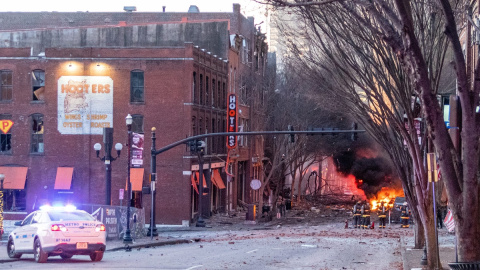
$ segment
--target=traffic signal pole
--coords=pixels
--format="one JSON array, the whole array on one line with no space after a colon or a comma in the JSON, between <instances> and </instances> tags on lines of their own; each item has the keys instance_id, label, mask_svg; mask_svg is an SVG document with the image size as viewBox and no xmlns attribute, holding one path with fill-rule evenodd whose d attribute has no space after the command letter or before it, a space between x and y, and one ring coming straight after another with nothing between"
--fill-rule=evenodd
<instances>
[{"instance_id":1,"label":"traffic signal pole","mask_svg":"<svg viewBox=\"0 0 480 270\"><path fill-rule=\"evenodd\" d=\"M195 142L196 147L200 147L197 142L205 138L220 136L246 136L269 135L287 134L291 136L295 134L316 135L321 135L338 134L345 133L347 134L362 133L366 130L316 130L298 131L294 131L292 126L290 130L282 131L264 131L242 132L227 132L203 134L190 137L183 139L165 146L159 149L156 149L155 144L155 134L156 128L152 127L151 167L152 187L155 183L157 174L156 167L156 156L177 146L184 144L191 146L190 142ZM149 231L151 238L156 230L155 221L155 197L152 193L152 198L151 221ZM203 172L199 172L200 177L199 182L199 197L203 196ZM200 210L201 205L199 203L199 216L203 222L203 217L201 217L202 212ZM199 154L199 163L203 163L203 159ZM199 169L199 170L203 169L203 164ZM154 186L152 189L155 190Z\"/></svg>"}]
</instances>

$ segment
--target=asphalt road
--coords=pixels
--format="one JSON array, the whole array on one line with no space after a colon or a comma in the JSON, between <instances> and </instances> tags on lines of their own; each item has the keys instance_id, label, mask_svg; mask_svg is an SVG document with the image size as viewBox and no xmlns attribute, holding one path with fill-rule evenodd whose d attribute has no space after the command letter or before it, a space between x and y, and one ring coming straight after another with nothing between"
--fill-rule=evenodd
<instances>
[{"instance_id":1,"label":"asphalt road","mask_svg":"<svg viewBox=\"0 0 480 270\"><path fill-rule=\"evenodd\" d=\"M328 225L308 226L303 225L284 227L280 226L261 230L186 232L169 232L172 237L195 239L187 244L137 249L128 252L122 251L106 252L102 261L93 263L88 256L75 256L69 260L63 260L58 257L52 257L44 264L38 264L33 261L33 255L25 255L19 260L0 263L0 269L321 269L364 269L389 270L402 269L401 242L402 237L411 233L411 229L401 229L395 226L382 230L377 229L373 230L344 229L342 223ZM0 246L0 257L6 257L6 246Z\"/></svg>"}]
</instances>

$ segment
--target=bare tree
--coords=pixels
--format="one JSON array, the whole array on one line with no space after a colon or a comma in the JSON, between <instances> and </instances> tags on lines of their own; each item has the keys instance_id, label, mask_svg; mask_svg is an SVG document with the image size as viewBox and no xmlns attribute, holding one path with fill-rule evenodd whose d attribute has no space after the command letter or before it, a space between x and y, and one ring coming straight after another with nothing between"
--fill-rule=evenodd
<instances>
[{"instance_id":1,"label":"bare tree","mask_svg":"<svg viewBox=\"0 0 480 270\"><path fill-rule=\"evenodd\" d=\"M453 3L447 0L405 1L396 0L391 3L379 0L367 1L362 0L344 1L293 1L271 0L266 2L284 6L298 7L302 10L323 8L330 6L349 14L357 24L368 30L372 36L388 45L411 84L413 92L419 100L426 122L429 137L435 148L445 183L450 207L455 218L459 260L465 262L480 262L480 231L479 169L479 126L480 118L477 109L479 105L480 79L479 60L472 75L467 65L459 35L466 14L464 7L471 2L458 1ZM461 137L460 146L456 147L446 128L441 110L435 93L436 86L430 68L442 67L431 62L432 51L424 47L425 35L421 33L428 26L423 23L424 29L419 28L418 17L422 9L443 26L444 35L438 38L447 37L452 52L453 63L456 73L458 99L461 105L460 133ZM412 157L414 176L413 181L406 184L414 185L418 201L425 209L429 208L429 186L423 156L415 144L416 138L406 130L398 127ZM431 214L426 211L420 215L422 220L427 226L435 222ZM433 259L430 254L428 259L430 268ZM427 231L427 242L430 238L431 231ZM413 122L407 125L413 131ZM368 49L375 49L370 44Z\"/></svg>"}]
</instances>

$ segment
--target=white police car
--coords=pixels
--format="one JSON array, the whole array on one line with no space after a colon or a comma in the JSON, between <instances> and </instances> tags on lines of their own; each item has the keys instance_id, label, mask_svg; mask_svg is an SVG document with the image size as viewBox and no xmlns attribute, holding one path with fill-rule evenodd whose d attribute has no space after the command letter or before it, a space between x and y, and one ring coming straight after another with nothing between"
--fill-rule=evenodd
<instances>
[{"instance_id":1,"label":"white police car","mask_svg":"<svg viewBox=\"0 0 480 270\"><path fill-rule=\"evenodd\" d=\"M104 224L98 221L88 213L82 210L77 210L73 207L43 207L39 210L31 213L22 221L16 222L15 225L20 226L11 232L8 238L7 249L8 256L11 258L19 258L24 254L34 254L35 261L39 263L46 262L49 256L60 256L64 259L68 259L75 255L89 255L92 261L98 261L102 260L106 245L106 232Z\"/></svg>"}]
</instances>

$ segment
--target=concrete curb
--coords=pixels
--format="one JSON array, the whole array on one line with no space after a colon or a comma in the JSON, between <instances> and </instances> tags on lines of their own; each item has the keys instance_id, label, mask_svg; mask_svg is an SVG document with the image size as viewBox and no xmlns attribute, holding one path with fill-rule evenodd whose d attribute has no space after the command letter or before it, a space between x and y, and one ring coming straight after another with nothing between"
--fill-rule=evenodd
<instances>
[{"instance_id":1,"label":"concrete curb","mask_svg":"<svg viewBox=\"0 0 480 270\"><path fill-rule=\"evenodd\" d=\"M127 245L119 247L109 248L106 249L107 252L112 251L127 250L127 247L131 249L146 248L148 248L158 246L181 244L189 243L192 241L185 239L180 239L178 240L170 240L158 242L152 242L137 244Z\"/></svg>"}]
</instances>

